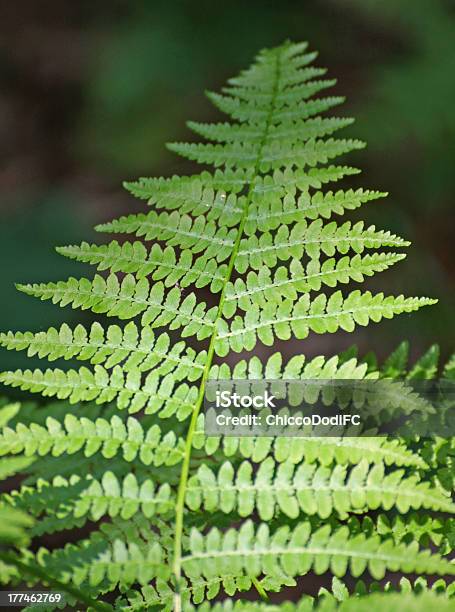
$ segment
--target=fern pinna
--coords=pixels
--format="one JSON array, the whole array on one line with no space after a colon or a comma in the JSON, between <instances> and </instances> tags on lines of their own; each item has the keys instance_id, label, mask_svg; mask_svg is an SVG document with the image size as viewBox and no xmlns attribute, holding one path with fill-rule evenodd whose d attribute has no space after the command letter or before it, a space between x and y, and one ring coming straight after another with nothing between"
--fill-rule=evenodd
<instances>
[{"instance_id":1,"label":"fern pinna","mask_svg":"<svg viewBox=\"0 0 455 612\"><path fill-rule=\"evenodd\" d=\"M133 195L148 201L150 212L128 215L97 227L102 232L126 235L127 240L59 247L58 253L95 266L100 273L91 277L17 287L31 296L121 320L110 325L99 319L91 325L1 335L1 345L49 360L78 360L88 363L80 367L9 371L1 374L1 382L63 401L44 406L4 407L0 453L27 462L12 471L29 473L19 489L4 494L2 504L13 513L28 510L36 520L28 529L28 537L90 525L90 535L59 549L29 549L18 539L16 551L1 554L0 576L5 582L39 581L66 589L69 601L79 600L94 608L188 610L276 610L272 603L202 602L251 590L263 598L311 572L338 577L320 597L332 609L360 610L362 604L385 606L366 576L381 580L387 571L436 575L454 575L447 519L431 518L454 512L450 489L439 476L438 447L381 438L264 438L206 437L201 408L208 379L375 378L382 373L350 355L308 360L301 354L286 361L274 350L263 363L257 356L235 357L236 353L254 350L259 342L271 348L277 340L304 339L311 333L346 331L433 303L431 299L386 296L356 289L343 293L337 286L357 283L401 260L405 240L387 231L337 220L341 215L387 194L370 190L324 190L324 186L359 172L353 167L331 164L333 158L363 147L363 142L331 136L352 123L352 119L319 116L344 100L340 97L314 97L335 83L321 78L326 70L311 66L317 54L307 52L307 44L287 44L260 53L252 66L230 81L222 93L208 96L233 122L188 125L211 143L171 144L171 151L216 169L191 176L144 179L126 185ZM426 589L420 601L415 583L404 594L386 595L414 606L430 601L444 607L448 588ZM367 580L367 586L346 599L340 578L347 574ZM402 347L386 365L385 375L403 375ZM282 610L308 610L321 602L305 596L299 604L283 604ZM432 554L428 546L436 542L441 551ZM209 304L199 299L203 287ZM432 534L439 519L439 538Z\"/></svg>"}]
</instances>

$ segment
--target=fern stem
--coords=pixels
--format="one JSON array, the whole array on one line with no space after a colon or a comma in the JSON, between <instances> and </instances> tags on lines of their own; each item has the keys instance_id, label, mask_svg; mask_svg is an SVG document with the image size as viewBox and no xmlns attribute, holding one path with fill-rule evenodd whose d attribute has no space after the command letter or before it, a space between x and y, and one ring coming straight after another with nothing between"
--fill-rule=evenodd
<instances>
[{"instance_id":1,"label":"fern stem","mask_svg":"<svg viewBox=\"0 0 455 612\"><path fill-rule=\"evenodd\" d=\"M267 593L257 578L252 578L252 582L254 586L258 592L260 596L264 601L268 601L270 599L269 598Z\"/></svg>"},{"instance_id":2,"label":"fern stem","mask_svg":"<svg viewBox=\"0 0 455 612\"><path fill-rule=\"evenodd\" d=\"M0 560L8 564L16 566L23 574L27 574L37 578L53 588L63 591L74 597L78 601L87 605L88 607L101 612L107 612L113 609L108 603L96 601L92 599L81 590L47 575L45 571L36 565L31 566L21 561L13 554L5 552L0 552Z\"/></svg>"},{"instance_id":3,"label":"fern stem","mask_svg":"<svg viewBox=\"0 0 455 612\"><path fill-rule=\"evenodd\" d=\"M191 419L185 445L185 452L181 472L176 503L176 508L173 570L176 583L176 592L174 600L174 612L182 612L181 597L179 591L179 587L181 576L183 521L185 498L188 479L193 439L197 424L198 418L203 401L206 386L214 355L217 336L217 324L222 315L227 286L233 271L248 215L248 211L252 198L255 179L259 174L262 152L268 136L275 104L280 76L280 52L276 55L275 78L271 100L270 109L266 120L262 139L259 144L257 156L242 214L237 235L229 261L220 298L217 312L209 345L206 363L200 385L199 393Z\"/></svg>"}]
</instances>

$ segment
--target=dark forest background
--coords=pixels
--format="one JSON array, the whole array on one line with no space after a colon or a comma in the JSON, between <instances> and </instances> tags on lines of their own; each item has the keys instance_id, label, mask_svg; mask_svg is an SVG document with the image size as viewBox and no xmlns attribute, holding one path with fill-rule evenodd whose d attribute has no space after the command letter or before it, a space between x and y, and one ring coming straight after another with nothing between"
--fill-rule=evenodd
<instances>
[{"instance_id":1,"label":"dark forest background","mask_svg":"<svg viewBox=\"0 0 455 612\"><path fill-rule=\"evenodd\" d=\"M313 335L299 348L308 354L333 354L357 342L362 353L372 349L383 357L402 339L409 338L414 356L437 341L446 357L455 346L453 241L455 189L455 2L438 0L350 0L214 2L207 0L111 2L37 0L33 2L2 2L0 25L1 39L0 138L2 154L0 173L0 329L37 330L66 321L80 321L83 314L36 301L15 291L14 283L58 280L83 274L86 268L56 255L54 245L105 239L92 230L93 224L144 207L121 188L121 181L139 176L194 172L194 167L165 150L164 142L191 137L185 126L186 119L209 120L219 117L203 94L204 89L218 89L224 81L249 63L259 48L281 43L285 39L308 40L312 48L320 51L319 63L339 79L335 91L349 97L341 112L358 117L348 135L368 140L368 150L349 156L349 161L364 171L351 185L390 191L390 198L363 206L360 216L413 241L406 260L368 284L384 292L435 296L440 304L351 334L341 333L325 337ZM0 351L0 369L25 365L25 355Z\"/></svg>"}]
</instances>

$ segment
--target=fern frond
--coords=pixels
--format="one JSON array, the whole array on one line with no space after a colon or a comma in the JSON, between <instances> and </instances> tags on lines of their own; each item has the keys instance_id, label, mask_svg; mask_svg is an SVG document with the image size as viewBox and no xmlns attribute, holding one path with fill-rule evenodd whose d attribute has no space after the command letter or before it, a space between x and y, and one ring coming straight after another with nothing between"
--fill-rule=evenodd
<instances>
[{"instance_id":1,"label":"fern frond","mask_svg":"<svg viewBox=\"0 0 455 612\"><path fill-rule=\"evenodd\" d=\"M282 88L288 87L299 84L326 73L326 69L308 66L316 57L317 53L310 53L299 55L308 47L307 43L283 45L280 49L280 58L282 61L281 72ZM255 63L235 77L230 78L227 82L231 85L243 87L253 88L259 92L263 91L270 92L276 82L276 75L274 72L274 66L267 55L264 51L257 56Z\"/></svg>"},{"instance_id":2,"label":"fern frond","mask_svg":"<svg viewBox=\"0 0 455 612\"><path fill-rule=\"evenodd\" d=\"M142 313L141 324L155 327L168 326L170 330L183 327L182 336L196 335L200 340L211 334L216 308L207 311L203 302L198 303L194 294L190 294L182 300L180 290L174 286L166 296L164 284L160 282L150 285L147 279L143 278L137 281L132 275L128 275L120 282L116 275L110 274L107 279L96 274L92 282L84 278L45 284L19 285L19 290L42 300L51 299L53 303L63 306L70 305L74 308L89 309L96 313L104 313L108 316L115 316L121 319L131 319Z\"/></svg>"},{"instance_id":3,"label":"fern frond","mask_svg":"<svg viewBox=\"0 0 455 612\"><path fill-rule=\"evenodd\" d=\"M282 144L289 142L293 143L312 138L320 138L352 124L354 120L350 118L339 118L333 117L325 118L317 117L312 119L297 121L290 125L283 125L272 126L267 137L267 143L278 142ZM187 123L189 128L206 139L221 143L239 141L259 143L263 135L261 129L253 124L233 124L229 123L207 124L191 121Z\"/></svg>"},{"instance_id":4,"label":"fern frond","mask_svg":"<svg viewBox=\"0 0 455 612\"><path fill-rule=\"evenodd\" d=\"M173 247L162 248L155 243L149 251L138 241L132 243L127 242L120 245L116 240L106 245L100 245L83 243L79 246L58 247L56 251L65 256L83 262L96 265L98 270L109 270L113 272L133 273L139 280L148 276L154 280L163 280L165 287L172 287L178 283L181 287L187 287L192 284L199 288L210 284L211 291L215 293L221 290L226 270L226 264L218 264L216 260L203 257L193 257L190 250L184 250L177 255Z\"/></svg>"},{"instance_id":5,"label":"fern frond","mask_svg":"<svg viewBox=\"0 0 455 612\"><path fill-rule=\"evenodd\" d=\"M358 361L354 358L342 363L336 355L330 358L319 356L307 361L305 355L295 355L285 363L279 352L275 352L264 362L256 356L238 361L233 368L228 363L214 364L210 370L210 380L247 379L289 380L302 379L362 379L366 377L367 371L367 365ZM378 376L367 376L372 379Z\"/></svg>"},{"instance_id":6,"label":"fern frond","mask_svg":"<svg viewBox=\"0 0 455 612\"><path fill-rule=\"evenodd\" d=\"M302 513L309 515L317 514L322 518L328 518L334 511L344 519L351 512L365 512L383 507L386 511L395 506L401 514L420 507L455 513L455 505L440 491L432 488L428 482L420 483L417 477L405 478L402 469L385 475L384 466L380 463L370 468L367 462L363 461L349 471L344 466L336 465L333 469L305 463L296 468L292 462L284 462L276 466L273 458L269 457L261 462L257 472L253 474L253 464L245 460L237 469L229 462L225 462L216 475L209 467L202 465L195 476L188 481L187 503L191 510L204 509L209 512L220 510L226 513L236 510L243 517L249 516L256 510L263 521L270 521L278 510L291 518L296 518Z\"/></svg>"},{"instance_id":7,"label":"fern frond","mask_svg":"<svg viewBox=\"0 0 455 612\"><path fill-rule=\"evenodd\" d=\"M317 191L312 197L307 192L303 193L297 198L287 191L285 198L271 197L265 198L266 192L259 197L253 199L247 218L244 230L246 235L251 236L258 230L265 232L273 231L283 224L290 224L307 218L315 220L319 217L326 219L330 218L333 214L342 214L346 210L353 210L365 203L386 196L382 192L358 189L353 190L322 193ZM334 225L324 228L324 232L334 230L337 235L342 234L342 229ZM314 241L316 236L311 234L307 237L312 240L307 244L318 244ZM321 227L321 221L311 226L314 230ZM338 241L335 237L330 238L336 247ZM328 248L327 240L324 240L324 248ZM400 246L406 246L407 243L401 242ZM261 235L260 240L266 240ZM356 229L360 229L357 223ZM281 229L282 234L285 229Z\"/></svg>"},{"instance_id":8,"label":"fern frond","mask_svg":"<svg viewBox=\"0 0 455 612\"><path fill-rule=\"evenodd\" d=\"M99 452L108 460L120 453L127 462L137 460L146 465L174 465L183 459L183 441L171 431L163 435L157 423L145 429L141 422L131 417L125 423L115 414L110 421L100 418L93 422L85 417L79 418L67 413L63 425L51 417L47 418L45 426L32 424L28 427L19 423L15 429L5 427L0 437L0 455L23 452L28 456L36 454L43 456L50 454L58 458L65 453L72 455L82 450L87 458ZM356 464L363 459L371 464L380 463L397 466L414 466L425 469L426 465L422 458L411 451L400 441L381 438L299 438L287 439L262 437L258 438L213 437L205 438L202 414L194 438L194 449L202 449L210 456L219 449L228 457L239 455L257 463L263 461L270 453L277 463L290 462L297 466L304 459L306 464L317 462L324 466Z\"/></svg>"},{"instance_id":9,"label":"fern frond","mask_svg":"<svg viewBox=\"0 0 455 612\"><path fill-rule=\"evenodd\" d=\"M285 225L279 227L275 235L265 232L259 236L253 235L248 238L242 239L236 263L237 272L244 273L249 267L256 269L265 264L269 267L275 266L278 261L286 261L292 257L301 259L304 253L311 258L319 258L321 252L328 256L332 256L337 253L345 254L352 250L356 253L362 253L366 248L393 247L409 246L409 243L389 232L377 231L373 225L364 230L364 222L359 222L351 227L350 221L338 227L334 221L324 226L321 219L317 219L308 225L306 221L301 221L293 226L291 230Z\"/></svg>"},{"instance_id":10,"label":"fern frond","mask_svg":"<svg viewBox=\"0 0 455 612\"><path fill-rule=\"evenodd\" d=\"M227 284L223 314L227 317L232 316L238 307L247 312L255 304L263 308L269 302L279 301L282 297L296 300L298 294L313 291L319 291L323 285L334 287L339 283L347 284L351 281L363 282L365 276L372 276L375 272L383 271L403 259L405 255L394 253L379 253L365 256L356 255L351 258L346 256L338 260L331 258L321 263L318 259L313 259L304 268L298 259L291 259L287 267L281 266L275 270L273 277L271 270L266 266L260 267L257 272L250 271L245 280L239 278Z\"/></svg>"},{"instance_id":11,"label":"fern frond","mask_svg":"<svg viewBox=\"0 0 455 612\"><path fill-rule=\"evenodd\" d=\"M307 99L318 93L324 89L332 87L336 84L336 79L324 80L308 81L300 85L290 87L275 94L274 102L277 108L285 106L293 106L297 103L300 104L301 100ZM263 107L265 105L269 107L272 95L271 92L266 92L253 90L249 87L229 86L223 88L223 92L238 99L247 101L255 106Z\"/></svg>"},{"instance_id":12,"label":"fern frond","mask_svg":"<svg viewBox=\"0 0 455 612\"><path fill-rule=\"evenodd\" d=\"M154 578L169 580L169 570L166 564L166 549L152 539L161 532L163 542L167 535L160 524L152 533L147 526L145 516L137 521L135 517L126 522L118 518L100 526L99 530L92 533L89 538L80 541L77 545L69 544L60 549L50 551L42 547L35 553L24 551L17 558L16 566L10 574L10 581L14 583L26 576L28 585L32 586L40 582L51 584L59 583L59 590L72 592L72 586L80 587L85 593L100 603L98 609L112 609L98 599L100 594L113 590L118 585L125 589L130 587L133 583L146 584ZM86 601L74 593L75 601ZM28 568L32 568L33 572L24 571Z\"/></svg>"},{"instance_id":13,"label":"fern frond","mask_svg":"<svg viewBox=\"0 0 455 612\"><path fill-rule=\"evenodd\" d=\"M120 453L126 461L132 462L137 458L145 465L174 465L183 459L183 440L179 439L172 430L164 434L156 423L145 429L139 420L129 416L126 423L116 414L109 421L100 417L93 421L85 417L78 418L69 413L65 415L63 424L51 417L47 418L44 426L33 423L28 427L20 423L13 429L8 427L3 429L0 435L0 455L23 453L28 457L34 455L60 457L64 453L71 455L82 450L87 458L99 453L109 460ZM21 464L21 469L27 466Z\"/></svg>"},{"instance_id":14,"label":"fern frond","mask_svg":"<svg viewBox=\"0 0 455 612\"><path fill-rule=\"evenodd\" d=\"M78 325L73 329L63 323L59 330L51 328L45 332L32 333L28 332L0 334L0 345L12 350L27 350L28 356L46 357L50 362L59 359L71 359L86 360L93 364L98 364L110 369L122 362L125 373L134 370L144 372L152 370L158 375L165 375L171 372L176 381L186 378L191 381L197 380L202 374L206 357L206 350L198 354L191 348L187 347L183 341L171 345L170 336L166 332L156 337L150 326L139 328L132 321L123 328L116 325L109 326L106 330L96 321L88 331L83 325Z\"/></svg>"},{"instance_id":15,"label":"fern frond","mask_svg":"<svg viewBox=\"0 0 455 612\"><path fill-rule=\"evenodd\" d=\"M0 454L7 472L31 470L20 489L3 495L13 509L30 507L38 520L28 533L35 538L33 547L0 559L0 577L18 585L25 575L28 582L63 586L71 595L70 605L94 601L98 610L106 608L100 597L114 591L119 609L149 609L155 605L181 612L207 599L255 589L261 594L296 584L295 577L309 573L360 576L365 570L380 581L387 571L453 575L455 565L443 556L452 552L453 523L433 518L430 511L452 513L452 444L379 438L207 437L201 408L209 380L316 380L315 397L320 393L318 379L375 380L386 374L411 379L431 378L437 371L437 351L433 348L406 376L406 349L400 349L381 369L346 355L308 360L298 354L285 363L279 353L235 359L232 354L292 338L303 339L310 333L346 331L436 302L428 298L376 295L362 290L331 291L340 284L358 283L398 262L404 256L384 249L406 247L410 243L386 230L334 219L386 195L383 191L362 189L325 190L325 186L360 172L356 168L330 161L339 155L363 148L363 141L336 137L353 120L320 115L343 101L343 97L318 94L334 84L320 67L310 66L317 54L308 52L306 43L287 44L260 53L251 67L229 81L221 94L208 94L212 102L235 121L215 124L189 123L190 127L212 142L171 144L170 149L216 169L185 177L143 178L124 186L151 206L149 212L124 216L98 226L99 231L125 234L126 240L58 247L59 254L98 268L94 277L18 286L22 292L57 304L121 319L125 324L64 325L44 331L0 334L0 345L41 358L86 361L81 367L8 371L0 374L0 383L67 401L44 407L1 409ZM36 540L41 534L83 527L90 535L74 544L48 552ZM297 609L337 606L337 595L353 605L371 596L352 597L335 581L333 590L302 601ZM415 398L406 393L405 379L397 389L407 414L415 409ZM250 603L222 603L213 609L253 609ZM383 393L384 406L403 407L394 394ZM256 514L273 527L238 520ZM195 289L207 287L211 293L206 304ZM419 545L439 547L439 554L419 549ZM414 602L414 594L400 599ZM419 522L409 510L418 510ZM257 610L275 607L257 604ZM311 517L298 523L301 514Z\"/></svg>"},{"instance_id":16,"label":"fern frond","mask_svg":"<svg viewBox=\"0 0 455 612\"><path fill-rule=\"evenodd\" d=\"M83 401L95 401L100 404L115 400L119 409L127 409L130 414L145 409L146 414L159 413L168 416L178 413L180 419L190 414L197 392L197 387L189 387L186 383L176 386L172 377L165 377L161 380L151 372L142 385L140 373L135 370L126 373L118 364L110 373L101 365L96 365L93 370L84 367L66 372L60 369L7 371L0 374L0 381L11 386L40 393L46 397L56 397L60 399L68 399L71 404Z\"/></svg>"},{"instance_id":17,"label":"fern frond","mask_svg":"<svg viewBox=\"0 0 455 612\"><path fill-rule=\"evenodd\" d=\"M266 121L270 111L270 94L268 101L261 105L250 103L228 96L209 91L208 96L211 102L220 110L232 118L242 122L256 123L260 124ZM290 123L294 121L301 121L315 116L343 103L346 99L341 96L332 96L327 97L282 107L276 109L270 121L271 125L276 125L282 123ZM178 150L179 154L186 155L180 150Z\"/></svg>"},{"instance_id":18,"label":"fern frond","mask_svg":"<svg viewBox=\"0 0 455 612\"><path fill-rule=\"evenodd\" d=\"M235 195L244 189L245 185L248 185L248 175L244 170L216 170L213 174L205 171L197 175L164 177L143 177L135 181L124 182L124 187L138 198L148 200L148 204L161 208L172 210L178 209L183 213L202 214L210 209L227 205L230 209L235 207L229 203L237 201ZM229 191L229 196L225 193Z\"/></svg>"},{"instance_id":19,"label":"fern frond","mask_svg":"<svg viewBox=\"0 0 455 612\"><path fill-rule=\"evenodd\" d=\"M353 576L360 576L366 569L375 579L382 579L387 570L411 572L422 574L455 575L455 565L437 554L432 555L427 551L419 551L416 543L395 545L391 540L383 540L377 535L367 539L362 533L350 538L349 529L344 526L332 532L328 524L313 532L309 523L300 523L292 531L287 527L282 527L272 535L267 525L263 523L256 529L251 521L246 521L239 530L231 529L224 534L214 527L207 535L203 535L194 528L191 533L190 544L191 552L183 557L182 561L186 574L192 577L222 575L227 567L234 573L255 577L262 574L297 576L306 574L311 568L318 575L330 570L337 577L343 576L349 570Z\"/></svg>"},{"instance_id":20,"label":"fern frond","mask_svg":"<svg viewBox=\"0 0 455 612\"><path fill-rule=\"evenodd\" d=\"M390 296L385 297L382 293L372 295L369 291L362 293L356 289L344 298L339 290L328 298L322 293L312 302L308 294L304 294L297 302L287 299L277 302L268 302L262 310L256 305L249 310L244 317L235 316L230 326L224 319L219 321L215 350L219 356L226 356L230 350L236 352L253 349L258 339L267 346L273 345L275 339L288 340L293 336L298 339L305 339L311 330L317 333L334 333L340 328L346 331L353 331L356 325L366 326L370 321L378 322L383 318L391 318L396 314L413 311L423 306L437 303L431 298L406 298L402 295L396 297Z\"/></svg>"},{"instance_id":21,"label":"fern frond","mask_svg":"<svg viewBox=\"0 0 455 612\"><path fill-rule=\"evenodd\" d=\"M449 598L454 596L453 584L448 586L443 579L439 579L429 586L425 578L421 576L412 582L405 578L400 579L399 590L393 583L387 582L384 587L374 581L368 587L361 581L357 582L351 595L342 581L334 577L331 589L321 588L316 598L305 594L297 603L285 602L277 605L266 603L248 602L228 600L211 604L207 602L193 609L190 604L198 605L205 599L211 600L217 595L221 586L231 597L238 591L248 591L251 587L251 581L247 576L233 577L226 578L224 585L219 578L199 578L189 583L185 583L181 588L182 601L188 610L192 609L223 612L262 610L266 612L309 612L317 609L329 612L333 610L352 610L361 612L371 609L371 604L380 596L380 610L396 609L413 611L437 608L441 602L443 611L447 604L451 605ZM174 593L170 585L158 580L156 586L146 585L139 591L129 591L126 595L128 603L123 599L117 601L116 609L125 610L129 612L142 611L158 606L167 612L173 610ZM271 581L266 578L258 582L262 586L271 587ZM293 580L283 578L284 584L293 585ZM275 590L274 588L265 588L266 591Z\"/></svg>"},{"instance_id":22,"label":"fern frond","mask_svg":"<svg viewBox=\"0 0 455 612\"><path fill-rule=\"evenodd\" d=\"M69 584L82 585L86 582L89 587L99 587L102 591L111 590L117 585L128 588L132 583L146 584L157 576L167 577L169 573L163 561L163 552L161 546L157 543L146 546L141 546L133 541L127 542L120 539L106 540L108 532L94 532L91 538L82 542L79 546L69 545L62 549L51 553L45 549L40 549L37 554L37 560L39 564L49 575Z\"/></svg>"},{"instance_id":23,"label":"fern frond","mask_svg":"<svg viewBox=\"0 0 455 612\"><path fill-rule=\"evenodd\" d=\"M313 439L309 438L235 437L205 437L202 418L194 436L194 447L198 449L202 447L209 456L220 448L226 457L238 455L259 464L270 454L276 462L280 463L288 461L296 465L303 461L310 463L318 462L325 467L336 463L342 465L350 464L355 465L364 460L372 464L382 463L386 465L405 466L413 466L425 469L427 465L421 457L410 450L400 440L388 440L384 438L351 437L341 438L332 437Z\"/></svg>"},{"instance_id":24,"label":"fern frond","mask_svg":"<svg viewBox=\"0 0 455 612\"><path fill-rule=\"evenodd\" d=\"M340 180L347 176L358 174L361 170L348 166L339 166L331 165L307 169L307 170L288 168L281 170L275 170L271 174L255 176L252 187L251 199L252 203L256 202L260 199L265 204L272 198L296 195L296 190L300 190L307 200L310 188L320 189L322 185L331 182L335 182ZM319 199L324 197L322 193L316 193L315 198Z\"/></svg>"},{"instance_id":25,"label":"fern frond","mask_svg":"<svg viewBox=\"0 0 455 612\"><path fill-rule=\"evenodd\" d=\"M246 187L250 188L252 202L268 203L270 198L275 199L286 196L294 196L297 189L308 196L309 187L319 189L324 184L338 181L345 177L359 173L358 169L346 166L330 166L313 168L306 170L287 168L283 170L276 170L270 175L259 175L253 176L245 170L218 169L212 174L206 171L199 175L187 176L175 176L171 178L142 178L137 181L124 183L125 188L138 198L146 199L150 205L170 210L178 209L183 213L190 213L197 216L205 212L209 218L216 218L227 212L227 223L233 213L234 217L243 211L235 204L238 198L232 197ZM315 194L316 201L327 197L330 201L334 196L330 191L326 196L320 192ZM364 191L360 190L347 190L347 195ZM373 192L379 197L381 192ZM215 196L214 191L220 191ZM203 191L206 186L207 192Z\"/></svg>"},{"instance_id":26,"label":"fern frond","mask_svg":"<svg viewBox=\"0 0 455 612\"><path fill-rule=\"evenodd\" d=\"M25 486L19 491L14 491L5 497L9 504L23 510L27 508L29 512L38 515L45 513L57 514L59 521L69 514L77 518L88 515L95 521L106 515L113 517L119 516L123 519L129 519L137 512L142 512L148 519L156 513L169 513L175 503L168 483L157 487L149 478L140 483L132 472L120 481L112 471L106 471L100 481L90 478L82 479L76 475L67 480L58 476L50 483L40 479L34 487Z\"/></svg>"},{"instance_id":27,"label":"fern frond","mask_svg":"<svg viewBox=\"0 0 455 612\"><path fill-rule=\"evenodd\" d=\"M219 263L229 258L234 245L236 233L235 229L229 230L224 227L218 228L214 222L206 220L204 216L200 216L193 220L189 215L182 215L176 211L169 213L165 212L158 214L153 210L146 214L131 215L97 226L96 230L108 233L131 233L148 241L158 239L171 246L180 246L185 249L190 249L195 253L205 252L207 258L215 257Z\"/></svg>"},{"instance_id":28,"label":"fern frond","mask_svg":"<svg viewBox=\"0 0 455 612\"><path fill-rule=\"evenodd\" d=\"M310 139L304 145L286 146L275 142L269 145L264 145L261 157L260 167L263 172L290 167L303 168L307 166L311 167L325 163L334 158L352 151L364 148L365 144L357 140L330 139L324 140ZM170 150L184 157L202 164L208 164L218 167L223 166L227 168L236 167L247 170L254 169L257 161L257 147L252 144L244 143L240 144L236 142L223 145L195 143L171 143L167 145ZM288 110L276 113L285 117L294 114Z\"/></svg>"}]
</instances>

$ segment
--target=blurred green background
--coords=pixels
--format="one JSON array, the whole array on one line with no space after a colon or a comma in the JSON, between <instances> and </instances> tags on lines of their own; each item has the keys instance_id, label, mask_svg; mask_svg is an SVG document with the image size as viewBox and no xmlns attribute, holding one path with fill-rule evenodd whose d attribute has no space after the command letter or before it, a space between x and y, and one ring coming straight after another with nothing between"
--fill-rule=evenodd
<instances>
[{"instance_id":1,"label":"blurred green background","mask_svg":"<svg viewBox=\"0 0 455 612\"><path fill-rule=\"evenodd\" d=\"M193 172L195 167L165 151L165 141L187 139L186 119L210 120L219 116L203 95L203 89L218 89L228 77L247 65L260 47L276 45L285 39L308 40L312 48L320 51L319 63L339 79L335 91L349 96L342 113L358 117L348 135L368 139L368 151L350 156L350 162L363 168L363 175L351 185L388 190L391 197L362 207L361 214L367 221L398 233L413 241L406 261L378 277L369 285L385 292L435 296L441 300L437 306L350 334L340 333L326 337L312 336L299 348L309 354L333 354L356 342L362 351L374 350L381 356L391 351L402 338L409 338L414 355L438 341L446 357L455 345L453 241L453 207L455 199L455 2L438 0L350 0L214 2L202 1L63 2L39 0L27 3L3 3L0 26L3 51L1 57L0 125L3 159L0 176L0 260L2 264L0 328L37 330L83 318L83 314L36 301L15 291L14 282L50 281L83 274L84 268L55 254L53 246L95 239L94 224L120 214L140 210L143 204L124 193L120 181L138 176ZM0 369L25 365L24 356L0 350Z\"/></svg>"}]
</instances>

